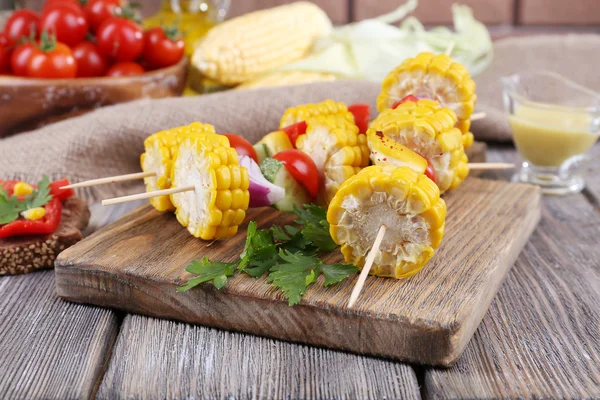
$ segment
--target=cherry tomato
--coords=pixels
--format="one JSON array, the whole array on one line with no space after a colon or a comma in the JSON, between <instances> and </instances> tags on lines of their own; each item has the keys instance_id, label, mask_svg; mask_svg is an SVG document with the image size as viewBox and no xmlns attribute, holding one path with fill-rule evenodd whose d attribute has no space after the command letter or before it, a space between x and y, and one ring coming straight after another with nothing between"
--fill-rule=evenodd
<instances>
[{"instance_id":1,"label":"cherry tomato","mask_svg":"<svg viewBox=\"0 0 600 400\"><path fill-rule=\"evenodd\" d=\"M12 46L10 38L4 33L0 32L0 75L10 73L10 61L12 50Z\"/></svg>"},{"instance_id":2,"label":"cherry tomato","mask_svg":"<svg viewBox=\"0 0 600 400\"><path fill-rule=\"evenodd\" d=\"M435 183L436 183L436 177L435 170L432 164L427 159L428 164L425 173L425 175L429 178Z\"/></svg>"},{"instance_id":3,"label":"cherry tomato","mask_svg":"<svg viewBox=\"0 0 600 400\"><path fill-rule=\"evenodd\" d=\"M120 4L121 4L120 0L92 0L85 4L84 10L86 15L92 31L96 31L105 20L109 19L121 10Z\"/></svg>"},{"instance_id":4,"label":"cherry tomato","mask_svg":"<svg viewBox=\"0 0 600 400\"><path fill-rule=\"evenodd\" d=\"M274 155L273 158L283 163L295 180L304 186L307 190L311 199L315 199L317 197L319 189L319 172L314 162L310 156L300 150L294 149L285 150Z\"/></svg>"},{"instance_id":5,"label":"cherry tomato","mask_svg":"<svg viewBox=\"0 0 600 400\"><path fill-rule=\"evenodd\" d=\"M23 38L28 38L37 32L37 26L39 22L39 18L38 14L31 10L25 9L21 9L13 13L7 21L4 28L4 32L11 40L13 44L17 44Z\"/></svg>"},{"instance_id":6,"label":"cherry tomato","mask_svg":"<svg viewBox=\"0 0 600 400\"><path fill-rule=\"evenodd\" d=\"M103 22L96 32L98 46L105 55L113 58L119 61L131 61L135 60L142 54L144 43L144 37L142 29L138 24L131 20L119 17L113 17Z\"/></svg>"},{"instance_id":7,"label":"cherry tomato","mask_svg":"<svg viewBox=\"0 0 600 400\"><path fill-rule=\"evenodd\" d=\"M30 43L25 43L15 48L12 53L10 60L11 69L14 75L21 76L27 76L27 67L30 59L32 55L36 50L36 44L29 42Z\"/></svg>"},{"instance_id":8,"label":"cherry tomato","mask_svg":"<svg viewBox=\"0 0 600 400\"><path fill-rule=\"evenodd\" d=\"M77 77L95 77L104 76L108 69L108 61L104 55L100 51L96 45L90 42L82 42L73 48L72 51L77 64Z\"/></svg>"},{"instance_id":9,"label":"cherry tomato","mask_svg":"<svg viewBox=\"0 0 600 400\"><path fill-rule=\"evenodd\" d=\"M57 41L72 47L83 41L88 31L88 25L81 7L77 5L63 2L55 4L53 7L48 8L42 13L39 26L41 31L47 31L56 35Z\"/></svg>"},{"instance_id":10,"label":"cherry tomato","mask_svg":"<svg viewBox=\"0 0 600 400\"><path fill-rule=\"evenodd\" d=\"M258 158L255 150L251 143L243 137L235 134L226 133L222 135L225 136L229 139L230 146L234 148L239 155L245 155L251 157L254 161L258 163Z\"/></svg>"},{"instance_id":11,"label":"cherry tomato","mask_svg":"<svg viewBox=\"0 0 600 400\"><path fill-rule=\"evenodd\" d=\"M134 76L143 74L145 71L143 67L139 64L134 62L120 62L122 63L117 63L111 66L107 72L105 76L113 77Z\"/></svg>"},{"instance_id":12,"label":"cherry tomato","mask_svg":"<svg viewBox=\"0 0 600 400\"><path fill-rule=\"evenodd\" d=\"M370 120L370 106L367 104L353 104L348 107L348 110L352 113L354 117L355 123L359 129L359 133L363 134L367 131Z\"/></svg>"},{"instance_id":13,"label":"cherry tomato","mask_svg":"<svg viewBox=\"0 0 600 400\"><path fill-rule=\"evenodd\" d=\"M62 3L65 3L78 6L79 7L81 6L78 0L46 0L46 1L43 6L42 9L43 12L53 7Z\"/></svg>"},{"instance_id":14,"label":"cherry tomato","mask_svg":"<svg viewBox=\"0 0 600 400\"><path fill-rule=\"evenodd\" d=\"M164 68L178 63L184 55L184 41L176 28L169 28L165 31L162 27L156 27L147 31L145 35L145 39L143 57L146 62L153 68Z\"/></svg>"},{"instance_id":15,"label":"cherry tomato","mask_svg":"<svg viewBox=\"0 0 600 400\"><path fill-rule=\"evenodd\" d=\"M418 98L414 96L409 94L402 99L394 103L391 108L394 109L398 107L399 105L410 101L411 102L418 102L419 99Z\"/></svg>"},{"instance_id":16,"label":"cherry tomato","mask_svg":"<svg viewBox=\"0 0 600 400\"><path fill-rule=\"evenodd\" d=\"M301 122L291 125L288 126L282 129L281 130L285 132L288 136L294 147L296 146L296 141L298 137L302 134L305 134L307 129L307 125L305 121L301 121Z\"/></svg>"},{"instance_id":17,"label":"cherry tomato","mask_svg":"<svg viewBox=\"0 0 600 400\"><path fill-rule=\"evenodd\" d=\"M27 76L38 78L75 78L77 71L77 64L69 47L62 43L53 43L45 49L35 48L27 65Z\"/></svg>"}]
</instances>

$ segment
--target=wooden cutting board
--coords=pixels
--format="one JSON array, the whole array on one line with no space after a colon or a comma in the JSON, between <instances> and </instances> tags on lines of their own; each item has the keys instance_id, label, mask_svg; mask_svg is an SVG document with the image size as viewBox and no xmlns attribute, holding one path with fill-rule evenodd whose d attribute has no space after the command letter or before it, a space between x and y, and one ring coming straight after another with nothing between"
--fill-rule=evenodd
<instances>
[{"instance_id":1,"label":"wooden cutting board","mask_svg":"<svg viewBox=\"0 0 600 400\"><path fill-rule=\"evenodd\" d=\"M213 260L232 261L237 259L244 245L246 225L233 239L211 243L195 239L179 225L172 213L158 213L149 206L142 207L97 232L61 254L56 262L56 287L59 296L73 301L94 304L146 315L172 319L281 339L424 364L448 366L455 362L472 336L504 278L540 219L540 190L533 186L470 178L458 190L447 195L448 213L444 242L432 260L420 273L406 280L369 277L355 308L347 309L347 303L357 276L329 288L322 287L322 278L309 289L301 302L293 307L262 278L256 279L241 274L231 279L225 289L217 290L208 283L184 293L177 293L175 289L191 276L183 268L191 260L206 256ZM269 208L250 210L247 220L256 220L261 227L288 222L293 218ZM325 258L330 262L342 261L341 255L337 249Z\"/></svg>"}]
</instances>

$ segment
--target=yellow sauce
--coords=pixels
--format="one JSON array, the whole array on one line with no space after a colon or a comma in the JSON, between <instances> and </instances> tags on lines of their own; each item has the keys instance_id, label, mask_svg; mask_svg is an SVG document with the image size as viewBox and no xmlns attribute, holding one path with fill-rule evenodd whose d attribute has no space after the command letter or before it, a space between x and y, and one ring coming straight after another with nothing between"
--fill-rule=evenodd
<instances>
[{"instance_id":1,"label":"yellow sauce","mask_svg":"<svg viewBox=\"0 0 600 400\"><path fill-rule=\"evenodd\" d=\"M570 157L584 153L598 140L598 135L590 133L591 121L591 116L583 111L581 112L561 111L523 106L517 106L515 114L508 117L516 147L526 160L537 166L548 167L557 167Z\"/></svg>"},{"instance_id":2,"label":"yellow sauce","mask_svg":"<svg viewBox=\"0 0 600 400\"><path fill-rule=\"evenodd\" d=\"M214 7L210 2L200 2L192 0L180 0L174 3L179 7L174 8L171 0L163 0L160 11L144 20L144 26L148 28L162 25L171 26L178 20L178 27L184 36L186 53L189 57L194 49L194 45L196 41L204 36L217 23L210 16L215 12L211 9Z\"/></svg>"}]
</instances>

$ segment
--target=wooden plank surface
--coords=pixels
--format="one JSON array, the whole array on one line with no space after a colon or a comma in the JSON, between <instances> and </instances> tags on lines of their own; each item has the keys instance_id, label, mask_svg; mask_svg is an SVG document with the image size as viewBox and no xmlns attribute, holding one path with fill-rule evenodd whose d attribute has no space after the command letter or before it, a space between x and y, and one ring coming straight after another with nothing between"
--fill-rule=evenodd
<instances>
[{"instance_id":1,"label":"wooden plank surface","mask_svg":"<svg viewBox=\"0 0 600 400\"><path fill-rule=\"evenodd\" d=\"M393 362L225 331L139 316L127 316L124 321L108 370L98 392L97 399L307 399L420 399L419 388L414 371L408 366Z\"/></svg>"},{"instance_id":2,"label":"wooden plank surface","mask_svg":"<svg viewBox=\"0 0 600 400\"><path fill-rule=\"evenodd\" d=\"M518 18L517 23L523 25L535 24L540 25L596 25L600 23L600 8L597 0L578 0L574 1L552 0L518 0Z\"/></svg>"},{"instance_id":3,"label":"wooden plank surface","mask_svg":"<svg viewBox=\"0 0 600 400\"><path fill-rule=\"evenodd\" d=\"M0 278L0 399L61 399L90 398L97 388L103 373L118 331L117 319L112 311L70 303L57 298L54 289L54 274L51 270L24 275Z\"/></svg>"},{"instance_id":4,"label":"wooden plank surface","mask_svg":"<svg viewBox=\"0 0 600 400\"><path fill-rule=\"evenodd\" d=\"M465 4L472 8L475 18L484 23L489 24L510 24L513 22L514 6L514 0L461 0L458 4ZM418 7L412 15L418 18L421 23L426 24L435 24L452 25L452 5L457 2L453 0L419 0ZM373 18L393 10L404 3L404 1L359 0L358 0L353 0L353 16L356 21L368 18Z\"/></svg>"},{"instance_id":5,"label":"wooden plank surface","mask_svg":"<svg viewBox=\"0 0 600 400\"><path fill-rule=\"evenodd\" d=\"M182 268L189 260L204 256L229 262L239 256L245 240L243 232L228 240L208 245L191 237L176 221L172 214L160 214L146 207L136 211L63 253L57 263L57 292L59 296L78 302L86 302L142 314L174 319L287 340L422 363L448 365L455 361L474 332L495 293L539 219L539 190L531 186L479 180L472 177L446 198L448 206L445 241L425 271L406 281L372 277L367 280L361 301L351 311L346 306L355 277L331 288L323 288L321 284L311 286L301 303L290 308L284 298L262 279L255 279L242 275L233 278L225 289L218 291L208 284L185 293L176 293L175 288L190 276ZM273 222L284 223L288 217L269 209L251 211L247 219L267 225ZM342 260L338 251L325 258L332 262Z\"/></svg>"},{"instance_id":6,"label":"wooden plank surface","mask_svg":"<svg viewBox=\"0 0 600 400\"><path fill-rule=\"evenodd\" d=\"M597 239L600 225L600 214L581 194L567 197L545 197L542 221L513 268L464 354L454 367L446 370L433 369L426 372L425 392L428 397L439 399L478 398L600 398L600 283L600 250ZM516 157L512 147L490 153L490 161L511 161Z\"/></svg>"}]
</instances>

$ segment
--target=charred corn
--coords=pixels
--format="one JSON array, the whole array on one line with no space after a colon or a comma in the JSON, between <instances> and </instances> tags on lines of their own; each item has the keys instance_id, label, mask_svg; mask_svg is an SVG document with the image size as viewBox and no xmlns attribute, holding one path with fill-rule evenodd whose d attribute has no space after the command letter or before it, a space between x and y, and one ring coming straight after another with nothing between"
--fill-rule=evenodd
<instances>
[{"instance_id":1,"label":"charred corn","mask_svg":"<svg viewBox=\"0 0 600 400\"><path fill-rule=\"evenodd\" d=\"M339 244L346 261L362 267L381 225L386 225L387 230L370 272L371 274L385 277L406 278L418 272L430 259L440 244L444 233L446 212L446 205L436 185L426 176L406 167L397 167L390 165L366 167L360 172L343 183L331 202L327 215L332 239Z\"/></svg>"},{"instance_id":2,"label":"charred corn","mask_svg":"<svg viewBox=\"0 0 600 400\"><path fill-rule=\"evenodd\" d=\"M281 119L280 124L280 128L284 128L291 125L307 120L314 117L335 116L352 124L354 124L354 118L352 114L344 103L329 99L322 102L301 105L287 109Z\"/></svg>"},{"instance_id":3,"label":"charred corn","mask_svg":"<svg viewBox=\"0 0 600 400\"><path fill-rule=\"evenodd\" d=\"M470 132L470 118L473 111L477 97L475 93L475 84L465 67L459 63L453 62L451 58L444 54L435 55L429 52L424 52L413 58L409 58L393 70L384 80L382 84L382 90L377 99L377 105L380 112L391 107L397 102L408 95L413 95L418 98L435 100L443 106L452 109L457 117L457 126L464 136L462 139L464 148L468 148L473 143L473 136Z\"/></svg>"},{"instance_id":4,"label":"charred corn","mask_svg":"<svg viewBox=\"0 0 600 400\"><path fill-rule=\"evenodd\" d=\"M235 85L251 79L257 75L301 58L309 52L316 39L328 35L332 29L332 24L324 11L311 2L295 2L270 9L253 12L224 22L211 29L205 37L200 40L191 58L192 65L203 75L225 85Z\"/></svg>"},{"instance_id":5,"label":"charred corn","mask_svg":"<svg viewBox=\"0 0 600 400\"><path fill-rule=\"evenodd\" d=\"M381 150L383 144L377 132L390 139L410 149L430 162L434 169L436 177L436 181L441 193L456 188L468 175L468 160L463 147L462 135L459 129L455 128L456 120L456 115L450 108L441 108L437 102L430 100L420 100L416 102L408 102L400 105L394 109L386 109L372 122L368 135L371 152L371 160L376 164L382 164L391 163L395 165L407 165L419 172L423 171L423 163L418 163L411 153L409 158L388 145L388 153L392 158L387 160L373 155L373 151L377 152Z\"/></svg>"},{"instance_id":6,"label":"charred corn","mask_svg":"<svg viewBox=\"0 0 600 400\"><path fill-rule=\"evenodd\" d=\"M307 133L300 135L296 142L296 147L310 156L313 160L319 172L321 185L319 201L327 205L344 181L357 173L369 164L369 151L365 135L358 134L358 130L352 118L352 123L343 115L323 115L307 118Z\"/></svg>"},{"instance_id":7,"label":"charred corn","mask_svg":"<svg viewBox=\"0 0 600 400\"><path fill-rule=\"evenodd\" d=\"M326 82L336 80L336 76L330 73L326 73L307 71L278 71L265 74L244 82L236 87L236 89L245 89L294 85L318 82Z\"/></svg>"},{"instance_id":8,"label":"charred corn","mask_svg":"<svg viewBox=\"0 0 600 400\"><path fill-rule=\"evenodd\" d=\"M238 156L235 149L229 146L229 142L226 137L218 135L205 135L203 136L188 136L179 144L175 153L171 175L171 181L172 187L184 187L193 186L194 190L171 195L171 202L176 207L175 214L179 222L194 236L206 240L230 238L237 233L238 227L243 221L249 205L249 179L247 169L239 165Z\"/></svg>"},{"instance_id":9,"label":"charred corn","mask_svg":"<svg viewBox=\"0 0 600 400\"><path fill-rule=\"evenodd\" d=\"M167 189L171 187L171 180L170 180L173 157L177 147L183 139L193 135L216 134L214 129L211 125L195 122L187 126L184 126L156 133L148 137L144 142L145 151L141 156L140 161L141 167L144 172L153 172L156 176L144 178L147 192L158 190ZM159 211L173 211L175 208L171 202L169 196L159 196L150 199L150 203Z\"/></svg>"}]
</instances>

